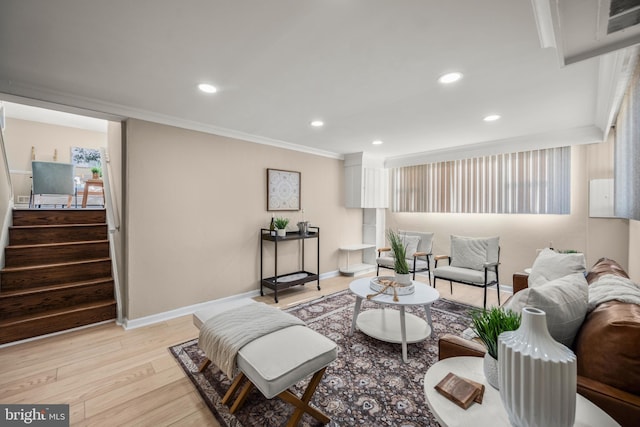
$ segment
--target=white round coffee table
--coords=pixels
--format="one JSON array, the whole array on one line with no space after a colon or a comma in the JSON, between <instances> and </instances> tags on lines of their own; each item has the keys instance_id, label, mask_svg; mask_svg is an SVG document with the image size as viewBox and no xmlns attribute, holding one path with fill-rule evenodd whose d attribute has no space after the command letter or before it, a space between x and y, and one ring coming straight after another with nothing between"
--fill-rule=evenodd
<instances>
[{"instance_id":1,"label":"white round coffee table","mask_svg":"<svg viewBox=\"0 0 640 427\"><path fill-rule=\"evenodd\" d=\"M499 391L491 386L486 382L483 370L483 357L464 357L447 358L436 363L428 369L424 379L424 388L427 404L442 427L452 427L457 426L464 427L472 425L477 427L488 426L510 426L508 416L501 399ZM473 403L466 410L458 406L433 388L450 372L486 385L482 404ZM617 422L606 413L582 396L578 394L576 398L576 413L574 427L597 427L620 426Z\"/></svg>"},{"instance_id":2,"label":"white round coffee table","mask_svg":"<svg viewBox=\"0 0 640 427\"><path fill-rule=\"evenodd\" d=\"M371 277L354 280L349 287L350 291L357 296L356 300L350 334L354 332L356 327L362 332L374 338L387 342L402 344L402 357L404 362L408 362L407 353L407 344L423 341L431 335L432 323L430 309L431 304L439 298L439 292L428 285L421 282L413 281L415 292L409 295L398 295L398 301L393 301L393 295L381 294L369 299L371 302L385 306L397 306L400 310L381 308L360 312L362 300L375 293L370 287ZM405 306L423 306L425 310L426 320L409 313L405 313Z\"/></svg>"}]
</instances>

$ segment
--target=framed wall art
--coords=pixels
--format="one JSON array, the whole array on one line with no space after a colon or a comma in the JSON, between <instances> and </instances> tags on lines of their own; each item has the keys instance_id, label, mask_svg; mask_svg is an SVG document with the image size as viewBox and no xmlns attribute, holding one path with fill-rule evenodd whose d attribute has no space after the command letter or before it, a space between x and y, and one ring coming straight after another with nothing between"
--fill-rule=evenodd
<instances>
[{"instance_id":1,"label":"framed wall art","mask_svg":"<svg viewBox=\"0 0 640 427\"><path fill-rule=\"evenodd\" d=\"M299 172L274 169L267 169L267 211L296 211L300 210L301 178L301 173Z\"/></svg>"},{"instance_id":2,"label":"framed wall art","mask_svg":"<svg viewBox=\"0 0 640 427\"><path fill-rule=\"evenodd\" d=\"M91 167L101 167L101 155L99 149L78 147L71 147L71 161L75 166L88 168Z\"/></svg>"}]
</instances>

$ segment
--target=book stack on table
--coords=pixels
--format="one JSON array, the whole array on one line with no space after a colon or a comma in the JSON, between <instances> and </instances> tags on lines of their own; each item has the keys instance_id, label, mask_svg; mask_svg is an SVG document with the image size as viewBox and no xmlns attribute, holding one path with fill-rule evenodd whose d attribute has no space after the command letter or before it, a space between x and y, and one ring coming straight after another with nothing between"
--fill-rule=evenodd
<instances>
[{"instance_id":1,"label":"book stack on table","mask_svg":"<svg viewBox=\"0 0 640 427\"><path fill-rule=\"evenodd\" d=\"M481 404L482 402L485 386L482 384L466 378L460 377L450 372L435 386L436 390L453 402L464 409L466 409L474 402Z\"/></svg>"}]
</instances>

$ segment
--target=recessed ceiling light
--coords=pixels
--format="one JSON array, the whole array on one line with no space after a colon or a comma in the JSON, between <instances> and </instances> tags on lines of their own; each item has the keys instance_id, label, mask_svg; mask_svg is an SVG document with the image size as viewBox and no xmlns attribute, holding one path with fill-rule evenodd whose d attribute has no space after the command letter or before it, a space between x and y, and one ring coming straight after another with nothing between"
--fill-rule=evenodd
<instances>
[{"instance_id":1,"label":"recessed ceiling light","mask_svg":"<svg viewBox=\"0 0 640 427\"><path fill-rule=\"evenodd\" d=\"M453 72L442 75L440 78L439 76L438 82L442 84L447 84L455 82L459 80L463 77L463 74L459 72Z\"/></svg>"},{"instance_id":2,"label":"recessed ceiling light","mask_svg":"<svg viewBox=\"0 0 640 427\"><path fill-rule=\"evenodd\" d=\"M206 93L215 93L217 92L217 88L210 84L202 83L198 85L198 88L202 91Z\"/></svg>"},{"instance_id":3,"label":"recessed ceiling light","mask_svg":"<svg viewBox=\"0 0 640 427\"><path fill-rule=\"evenodd\" d=\"M498 120L502 117L501 116L496 114L492 114L494 115L489 115L485 117L484 118L483 120L487 122L490 122Z\"/></svg>"},{"instance_id":4,"label":"recessed ceiling light","mask_svg":"<svg viewBox=\"0 0 640 427\"><path fill-rule=\"evenodd\" d=\"M383 141L381 140L375 140L371 143L374 145L379 145L383 144Z\"/></svg>"},{"instance_id":5,"label":"recessed ceiling light","mask_svg":"<svg viewBox=\"0 0 640 427\"><path fill-rule=\"evenodd\" d=\"M310 125L314 127L320 127L324 126L324 122L320 120L315 120L310 122Z\"/></svg>"}]
</instances>

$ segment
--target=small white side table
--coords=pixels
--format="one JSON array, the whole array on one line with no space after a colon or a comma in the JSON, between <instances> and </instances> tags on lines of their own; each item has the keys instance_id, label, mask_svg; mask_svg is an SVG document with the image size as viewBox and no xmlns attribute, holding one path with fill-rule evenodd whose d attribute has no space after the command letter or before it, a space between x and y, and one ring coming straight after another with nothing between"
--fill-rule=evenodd
<instances>
[{"instance_id":1,"label":"small white side table","mask_svg":"<svg viewBox=\"0 0 640 427\"><path fill-rule=\"evenodd\" d=\"M402 347L402 356L404 363L408 362L407 351L407 344L423 341L431 335L432 323L430 309L431 304L439 298L439 294L437 290L421 282L413 281L415 288L415 293L407 295L398 295L398 301L393 301L393 296L388 294L379 294L368 301L382 305L396 306L400 310L390 309L373 309L360 312L362 300L371 294L375 293L370 287L371 277L354 280L350 285L349 290L356 295L356 299L350 334L351 336L357 327L364 333L376 339L392 343L400 343ZM423 306L425 310L426 320L409 313L405 313L405 306L418 306Z\"/></svg>"},{"instance_id":2,"label":"small white side table","mask_svg":"<svg viewBox=\"0 0 640 427\"><path fill-rule=\"evenodd\" d=\"M510 426L507 413L501 400L499 391L494 388L487 383L483 372L483 358L477 357L454 357L439 361L427 370L424 380L424 386L426 401L436 419L443 427L490 426ZM435 390L435 385L443 379L449 372L485 384L485 390L482 404L473 403L468 409L464 410ZM617 422L602 410L585 398L578 394L576 400L576 414L574 427L599 427L620 426Z\"/></svg>"},{"instance_id":3,"label":"small white side table","mask_svg":"<svg viewBox=\"0 0 640 427\"><path fill-rule=\"evenodd\" d=\"M353 252L361 251L366 249L375 248L375 244L362 244L357 244L347 245L339 247L340 251L346 252L346 267L342 268L343 267L339 268L340 273L346 275L353 276L359 273L375 268L375 265L368 264L364 263L360 263L351 265L350 262L350 253Z\"/></svg>"}]
</instances>

